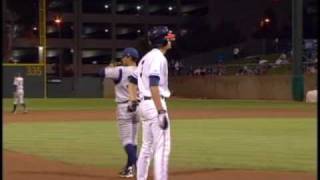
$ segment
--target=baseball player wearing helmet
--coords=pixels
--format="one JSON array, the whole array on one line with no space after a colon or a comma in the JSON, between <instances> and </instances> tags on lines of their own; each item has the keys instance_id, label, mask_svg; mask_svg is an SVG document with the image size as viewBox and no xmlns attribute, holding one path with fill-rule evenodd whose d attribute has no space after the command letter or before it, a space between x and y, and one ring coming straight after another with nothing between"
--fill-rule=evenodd
<instances>
[{"instance_id":1,"label":"baseball player wearing helmet","mask_svg":"<svg viewBox=\"0 0 320 180\"><path fill-rule=\"evenodd\" d=\"M27 113L26 105L24 101L24 79L19 72L14 78L14 80L13 84L15 88L14 88L15 90L13 94L14 98L13 96L14 103L13 101L13 108L12 113L15 114L16 114L18 105L22 105L24 109L23 113Z\"/></svg>"},{"instance_id":2,"label":"baseball player wearing helmet","mask_svg":"<svg viewBox=\"0 0 320 180\"><path fill-rule=\"evenodd\" d=\"M168 180L168 164L171 144L170 129L170 123L167 111L166 99L170 97L170 92L168 88L168 63L165 54L171 47L171 42L175 40L175 35L165 26L159 26L151 29L148 33L149 42L154 48L146 54L140 61L136 70L133 75L129 77L130 87L134 87L136 83L139 91L139 97L141 101L138 110L140 119L142 123L143 137L142 144L137 164L137 180L147 180L149 167L151 159L154 158L154 176L156 180ZM129 88L130 96L131 98L135 93Z\"/></svg>"},{"instance_id":3,"label":"baseball player wearing helmet","mask_svg":"<svg viewBox=\"0 0 320 180\"><path fill-rule=\"evenodd\" d=\"M124 168L119 174L120 177L130 178L135 176L137 156L137 144L138 122L138 118L135 109L133 109L129 112L127 109L129 101L128 100L128 76L131 75L136 68L136 61L140 58L137 50L133 48L125 48L122 54L122 66L110 66L103 69L100 73L104 78L108 78L113 80L115 84L115 100L117 104L117 115L118 125L120 136L121 141L125 151L127 155L127 162ZM129 104L134 108L138 106L137 102L136 104Z\"/></svg>"}]
</instances>

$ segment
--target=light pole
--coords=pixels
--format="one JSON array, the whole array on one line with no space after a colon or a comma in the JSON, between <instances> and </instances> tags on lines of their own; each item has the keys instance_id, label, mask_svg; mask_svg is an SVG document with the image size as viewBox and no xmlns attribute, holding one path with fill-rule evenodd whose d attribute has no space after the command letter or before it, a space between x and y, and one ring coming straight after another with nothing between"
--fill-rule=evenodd
<instances>
[{"instance_id":1,"label":"light pole","mask_svg":"<svg viewBox=\"0 0 320 180\"><path fill-rule=\"evenodd\" d=\"M46 41L46 0L39 0L39 37L40 43L39 48L39 52L40 54L40 49L42 49L41 51L41 55L39 55L40 60L43 65L44 71L44 97L46 100L47 96L47 71L46 52L47 48Z\"/></svg>"},{"instance_id":2,"label":"light pole","mask_svg":"<svg viewBox=\"0 0 320 180\"><path fill-rule=\"evenodd\" d=\"M58 17L55 17L54 22L57 25L58 29L58 38L61 39L61 26L63 21L61 17L60 16L56 16ZM62 55L63 51L64 50L60 49L59 56L59 63L58 67L59 66L58 75L61 79L62 76L62 63L63 65L62 60L63 60Z\"/></svg>"}]
</instances>

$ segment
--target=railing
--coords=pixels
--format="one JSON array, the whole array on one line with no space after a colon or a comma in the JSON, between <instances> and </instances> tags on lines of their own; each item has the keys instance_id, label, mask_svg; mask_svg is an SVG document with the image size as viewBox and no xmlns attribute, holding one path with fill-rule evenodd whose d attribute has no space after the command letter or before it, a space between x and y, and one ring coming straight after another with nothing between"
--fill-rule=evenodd
<instances>
[{"instance_id":1,"label":"railing","mask_svg":"<svg viewBox=\"0 0 320 180\"><path fill-rule=\"evenodd\" d=\"M247 64L218 64L206 66L192 67L183 67L177 71L174 67L169 67L169 76L177 76L188 75L192 76L211 75L222 76L231 75L235 75L239 76L244 75L254 75L277 74L291 74L293 65L290 63L283 64L269 63L257 64L259 63L251 63ZM304 62L302 68L304 73L310 73L312 74L317 73L317 68L318 62Z\"/></svg>"}]
</instances>

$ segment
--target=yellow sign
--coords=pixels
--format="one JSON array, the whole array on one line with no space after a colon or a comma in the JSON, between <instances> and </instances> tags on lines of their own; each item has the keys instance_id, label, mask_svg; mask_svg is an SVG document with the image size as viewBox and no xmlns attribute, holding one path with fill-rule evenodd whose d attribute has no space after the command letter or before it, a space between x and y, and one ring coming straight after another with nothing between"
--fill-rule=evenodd
<instances>
[{"instance_id":1,"label":"yellow sign","mask_svg":"<svg viewBox=\"0 0 320 180\"><path fill-rule=\"evenodd\" d=\"M27 76L42 76L42 70L43 72L42 67L43 66L29 66L25 67L27 68Z\"/></svg>"}]
</instances>

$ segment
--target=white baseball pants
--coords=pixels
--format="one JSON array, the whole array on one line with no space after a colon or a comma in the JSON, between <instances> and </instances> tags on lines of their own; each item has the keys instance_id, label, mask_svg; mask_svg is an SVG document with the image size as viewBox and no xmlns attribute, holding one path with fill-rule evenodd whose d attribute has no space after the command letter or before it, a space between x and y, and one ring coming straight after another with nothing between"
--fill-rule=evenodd
<instances>
[{"instance_id":1,"label":"white baseball pants","mask_svg":"<svg viewBox=\"0 0 320 180\"><path fill-rule=\"evenodd\" d=\"M14 102L12 102L16 105L19 104L23 104L24 102L24 91L16 91L18 92L14 92Z\"/></svg>"},{"instance_id":2,"label":"white baseball pants","mask_svg":"<svg viewBox=\"0 0 320 180\"><path fill-rule=\"evenodd\" d=\"M168 180L168 165L171 146L170 123L170 119L168 123L169 125L166 130L162 130L159 126L158 121L158 113L153 101L154 100L143 100L139 106L139 113L141 118L142 126L142 130L143 140L138 159L137 166L137 180L147 180L148 174L148 170L150 165L150 161L154 158L154 174L155 180ZM165 100L162 100L163 108L164 106L166 110L166 105Z\"/></svg>"},{"instance_id":3,"label":"white baseball pants","mask_svg":"<svg viewBox=\"0 0 320 180\"><path fill-rule=\"evenodd\" d=\"M128 104L126 103L122 104L118 104L117 107L117 113L118 125L120 137L121 142L123 146L130 144L137 145L138 131L139 120L137 116L137 113L133 112L128 112L127 109Z\"/></svg>"}]
</instances>

